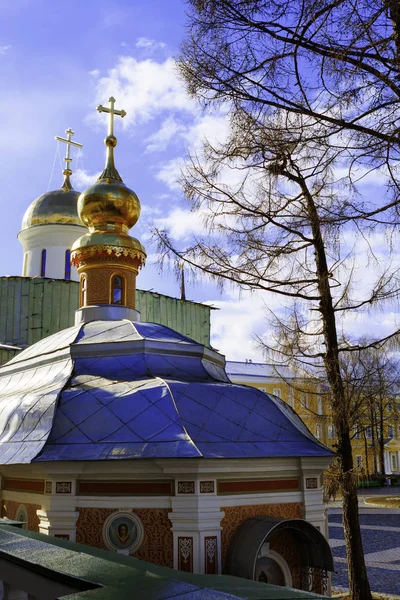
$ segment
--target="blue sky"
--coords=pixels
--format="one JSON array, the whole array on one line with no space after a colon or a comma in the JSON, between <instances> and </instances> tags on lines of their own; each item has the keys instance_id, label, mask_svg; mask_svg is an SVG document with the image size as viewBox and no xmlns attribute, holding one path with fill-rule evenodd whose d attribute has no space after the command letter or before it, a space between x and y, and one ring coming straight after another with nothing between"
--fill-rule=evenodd
<instances>
[{"instance_id":1,"label":"blue sky","mask_svg":"<svg viewBox=\"0 0 400 600\"><path fill-rule=\"evenodd\" d=\"M74 188L82 190L91 183L103 167L105 151L103 141L106 134L106 118L94 110L98 103L106 104L110 94L117 99L116 107L125 109L128 114L124 119L117 119L116 132L119 141L116 153L116 164L126 184L138 194L142 204L142 218L130 233L145 243L150 260L138 279L138 287L172 295L179 295L179 285L170 274L159 275L153 261L157 250L151 246L148 234L151 224L170 227L176 239L183 243L190 232L202 233L203 225L200 219L189 211L176 180L187 149L199 148L204 135L211 139L223 138L227 130L227 120L223 113L203 115L195 103L187 97L182 84L177 77L173 61L184 33L184 0L95 0L13 0L0 0L0 111L3 142L0 146L0 164L2 179L1 208L6 225L2 232L2 252L0 256L0 275L20 275L22 263L22 252L17 237L24 211L34 199L46 191L60 186L64 148L58 148L53 136L62 135L69 126L75 131L74 140L84 144L82 155L73 154ZM252 340L252 334L267 335L264 303L273 309L280 300L226 290L223 296L212 284L188 285L188 299L210 303L222 310L213 312L212 341L231 360L262 359L261 353ZM389 328L397 314L387 315ZM375 324L380 327L385 324L380 314ZM372 190L376 182L369 180L368 184ZM360 332L366 324L361 322Z\"/></svg>"},{"instance_id":2,"label":"blue sky","mask_svg":"<svg viewBox=\"0 0 400 600\"><path fill-rule=\"evenodd\" d=\"M104 0L72 0L65 2L50 0L16 0L10 3L2 0L0 4L0 84L3 91L0 102L3 143L0 147L0 164L2 176L1 208L8 227L3 227L2 246L5 251L0 254L0 275L20 275L22 265L22 252L17 237L24 211L36 197L61 185L63 147L58 148L53 136L64 135L65 128L72 127L75 132L74 140L84 145L81 157L73 152L74 187L82 191L103 167L106 129L105 117L94 111L98 103L106 104L110 93L117 98L117 108L124 108L129 114L115 126L119 142L116 155L117 166L126 184L136 191L142 203L141 222L130 232L146 244L150 260L138 279L138 287L177 296L180 285L167 272L160 276L152 262L155 252L147 238L150 223L171 225L178 238L184 239L187 232L201 229L201 224L187 210L174 180L187 147L199 143L203 135L224 127L224 117L202 118L197 108L187 97L175 74L173 60L184 33L184 2L180 0L117 0L112 3ZM241 299L233 289L223 296L214 286L203 283L188 286L188 299L207 302L223 310L213 312L213 343L231 359L263 358L250 337L263 323L262 310L257 316L248 314L248 298ZM240 346L233 345L231 336L243 338Z\"/></svg>"}]
</instances>

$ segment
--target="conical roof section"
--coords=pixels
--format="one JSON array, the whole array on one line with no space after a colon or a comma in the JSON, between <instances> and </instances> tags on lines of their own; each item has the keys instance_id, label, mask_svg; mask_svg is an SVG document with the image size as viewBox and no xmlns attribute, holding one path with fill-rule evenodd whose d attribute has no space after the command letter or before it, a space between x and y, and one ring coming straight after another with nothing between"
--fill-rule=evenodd
<instances>
[{"instance_id":1,"label":"conical roof section","mask_svg":"<svg viewBox=\"0 0 400 600\"><path fill-rule=\"evenodd\" d=\"M65 330L42 340L24 351L0 369L0 462L14 464L41 461L66 461L159 458L243 458L332 456L332 452L315 439L292 409L276 398L251 387L232 384L225 373L223 356L166 327L152 323L137 323L123 321L95 321Z\"/></svg>"}]
</instances>

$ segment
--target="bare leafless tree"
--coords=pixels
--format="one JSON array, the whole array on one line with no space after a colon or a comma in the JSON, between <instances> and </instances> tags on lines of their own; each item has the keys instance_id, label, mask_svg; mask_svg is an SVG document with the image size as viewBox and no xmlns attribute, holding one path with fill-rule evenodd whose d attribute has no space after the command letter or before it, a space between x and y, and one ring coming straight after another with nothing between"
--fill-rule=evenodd
<instances>
[{"instance_id":1,"label":"bare leafless tree","mask_svg":"<svg viewBox=\"0 0 400 600\"><path fill-rule=\"evenodd\" d=\"M388 258L380 272L370 231L386 237L388 254L398 219L399 191L396 177L399 154L400 92L400 12L397 0L234 0L188 0L188 30L178 66L190 92L207 107L222 104L230 119L230 137L221 144L206 143L200 156L192 156L183 178L184 191L193 209L203 214L208 234L197 238L186 248L179 248L165 231L156 231L164 255L173 254L189 268L197 269L221 282L233 282L243 288L271 292L282 297L282 308L274 314L277 334L272 345L275 352L306 364L322 363L330 389L334 422L337 433L350 590L353 600L372 599L363 556L351 444L352 431L342 365L344 355L380 346L398 335L396 325L385 339L372 338L366 343L341 341L344 318L399 297L398 271ZM373 170L386 180L386 191L378 197L362 198L356 181ZM375 281L361 290L357 280L357 243L365 242L368 268L378 272Z\"/></svg>"},{"instance_id":2,"label":"bare leafless tree","mask_svg":"<svg viewBox=\"0 0 400 600\"><path fill-rule=\"evenodd\" d=\"M354 435L362 436L365 442L366 448L370 444L373 452L375 472L380 472L381 476L385 476L384 445L394 434L394 424L398 416L397 404L399 373L399 367L397 355L382 348L376 349L370 348L365 351L359 351L353 354L343 367L346 380L346 389L349 396L349 417L353 423ZM367 450L365 463L368 468L368 455Z\"/></svg>"}]
</instances>

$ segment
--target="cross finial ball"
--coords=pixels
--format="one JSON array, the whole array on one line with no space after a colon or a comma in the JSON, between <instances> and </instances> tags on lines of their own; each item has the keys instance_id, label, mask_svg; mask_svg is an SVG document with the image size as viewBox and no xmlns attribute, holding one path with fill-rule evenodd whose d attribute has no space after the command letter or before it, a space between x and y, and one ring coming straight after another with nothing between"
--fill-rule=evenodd
<instances>
[{"instance_id":1,"label":"cross finial ball","mask_svg":"<svg viewBox=\"0 0 400 600\"><path fill-rule=\"evenodd\" d=\"M125 110L118 110L114 109L115 102L116 102L115 98L111 96L109 100L110 107L108 108L101 105L97 106L97 112L104 112L109 114L109 118L108 137L114 137L114 115L117 115L123 117L127 114Z\"/></svg>"},{"instance_id":2,"label":"cross finial ball","mask_svg":"<svg viewBox=\"0 0 400 600\"><path fill-rule=\"evenodd\" d=\"M83 147L81 143L73 142L71 139L74 134L73 130L69 127L65 132L67 135L67 139L63 138L59 136L55 136L55 139L64 143L67 145L66 157L64 158L65 164L65 170L71 171L70 170L70 166L69 166L72 160L70 156L70 147L73 146L77 147L81 149Z\"/></svg>"}]
</instances>

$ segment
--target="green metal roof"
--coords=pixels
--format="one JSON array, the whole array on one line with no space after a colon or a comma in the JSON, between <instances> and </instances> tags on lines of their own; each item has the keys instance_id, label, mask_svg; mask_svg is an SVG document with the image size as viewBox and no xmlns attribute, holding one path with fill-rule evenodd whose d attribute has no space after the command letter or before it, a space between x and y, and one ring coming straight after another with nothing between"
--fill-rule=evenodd
<instances>
[{"instance_id":1,"label":"green metal roof","mask_svg":"<svg viewBox=\"0 0 400 600\"><path fill-rule=\"evenodd\" d=\"M136 598L143 600L165 600L178 597L182 600L225 600L237 598L267 600L294 600L323 598L315 594L251 581L230 576L216 575L199 575L186 573L94 548L27 531L17 530L3 521L0 531L0 557L46 576L54 581L67 582L72 586L77 588L77 592L63 597L69 600L122 600Z\"/></svg>"},{"instance_id":2,"label":"green metal roof","mask_svg":"<svg viewBox=\"0 0 400 600\"><path fill-rule=\"evenodd\" d=\"M26 347L52 334L70 327L74 324L74 314L79 302L79 282L72 281L33 277L14 277L0 277L0 343ZM152 322L166 326L206 346L210 346L210 312L213 307L190 301L184 301L150 291L136 290L136 303L142 322ZM0 351L0 364L3 364L15 356L18 351L1 346Z\"/></svg>"}]
</instances>

